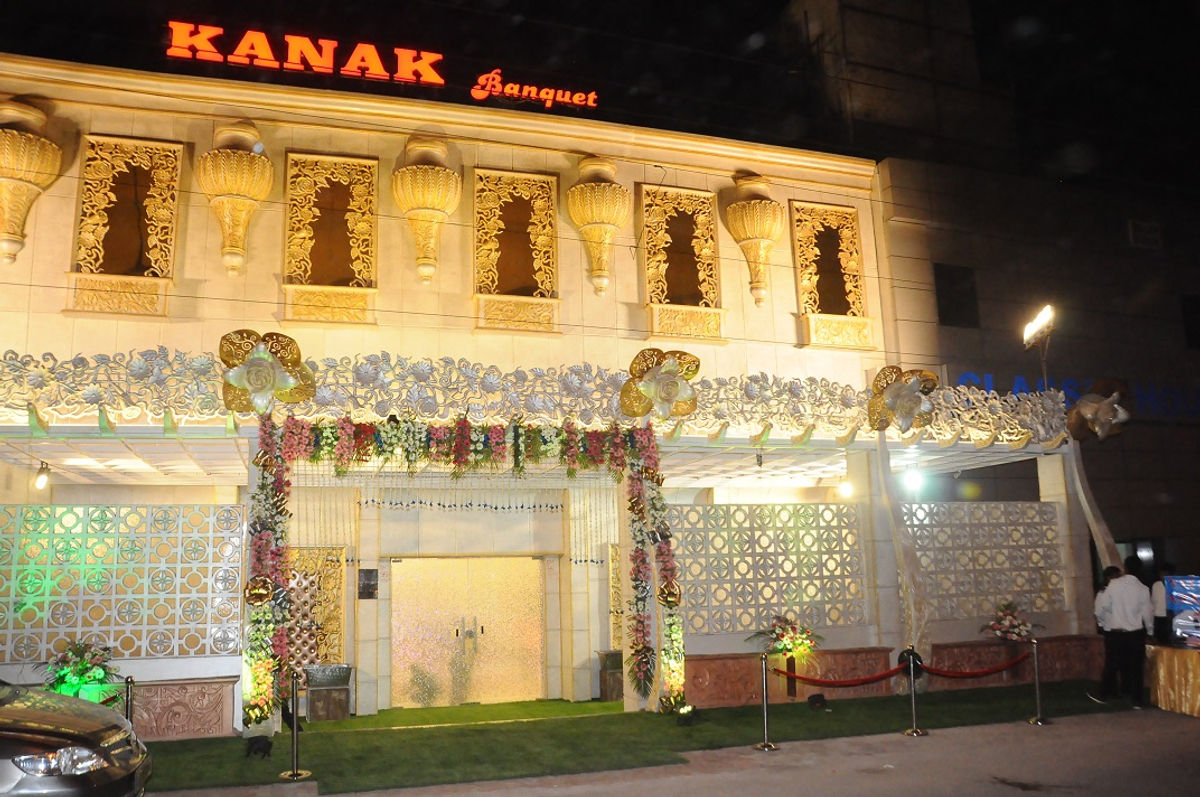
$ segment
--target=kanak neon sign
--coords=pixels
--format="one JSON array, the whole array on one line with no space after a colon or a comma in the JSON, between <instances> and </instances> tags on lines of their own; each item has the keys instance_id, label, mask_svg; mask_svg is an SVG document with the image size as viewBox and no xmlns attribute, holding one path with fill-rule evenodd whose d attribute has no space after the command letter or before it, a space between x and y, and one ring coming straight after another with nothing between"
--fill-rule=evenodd
<instances>
[{"instance_id":1,"label":"kanak neon sign","mask_svg":"<svg viewBox=\"0 0 1200 797\"><path fill-rule=\"evenodd\" d=\"M223 52L215 41L226 33L223 27L172 20L168 22L171 38L166 53L168 57L229 64L272 70L306 71L321 74L338 74L348 77L442 86L446 81L433 66L443 59L443 54L396 47L392 48L387 68L377 46L367 42L356 42L344 58L338 58L339 41L319 37L315 43L310 37L290 34L284 34L282 46L274 44L263 31L246 30L231 51ZM286 56L280 61L277 53Z\"/></svg>"}]
</instances>

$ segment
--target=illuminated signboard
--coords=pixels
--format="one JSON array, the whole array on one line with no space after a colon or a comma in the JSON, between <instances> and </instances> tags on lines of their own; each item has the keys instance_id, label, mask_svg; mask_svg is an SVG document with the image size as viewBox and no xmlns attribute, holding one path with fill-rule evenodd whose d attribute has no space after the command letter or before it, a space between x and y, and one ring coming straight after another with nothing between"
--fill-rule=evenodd
<instances>
[{"instance_id":1,"label":"illuminated signboard","mask_svg":"<svg viewBox=\"0 0 1200 797\"><path fill-rule=\"evenodd\" d=\"M170 33L166 54L169 58L226 64L268 70L279 70L442 87L447 83L439 69L444 57L441 53L399 47L381 48L370 42L342 43L335 39L286 34L274 40L263 31L250 29L228 35L223 27L177 20L167 22ZM477 102L491 98L538 103L548 109L558 106L598 108L598 93L504 81L500 67L478 76L468 95Z\"/></svg>"},{"instance_id":2,"label":"illuminated signboard","mask_svg":"<svg viewBox=\"0 0 1200 797\"><path fill-rule=\"evenodd\" d=\"M394 47L388 57L387 65L377 46L366 42L355 42L346 54L339 58L339 41L320 38L315 44L310 37L285 34L282 42L273 44L264 32L253 30L243 32L236 45L226 53L219 47L226 31L221 27L173 20L168 22L171 34L166 56L174 58L233 64L273 70L280 69L328 74L336 73L349 77L427 84L441 86L446 82L434 66L445 57L437 53Z\"/></svg>"}]
</instances>

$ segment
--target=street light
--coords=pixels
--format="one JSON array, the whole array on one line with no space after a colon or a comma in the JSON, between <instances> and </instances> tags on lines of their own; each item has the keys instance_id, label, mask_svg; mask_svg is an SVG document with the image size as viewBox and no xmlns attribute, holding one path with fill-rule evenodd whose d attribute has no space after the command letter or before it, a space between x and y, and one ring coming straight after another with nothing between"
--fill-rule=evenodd
<instances>
[{"instance_id":1,"label":"street light","mask_svg":"<svg viewBox=\"0 0 1200 797\"><path fill-rule=\"evenodd\" d=\"M1050 335L1054 327L1054 308L1050 305L1045 305L1033 320L1024 326L1023 341L1026 352L1035 345L1039 346L1040 360L1043 379L1042 386L1043 391L1049 390L1046 363L1047 352Z\"/></svg>"}]
</instances>

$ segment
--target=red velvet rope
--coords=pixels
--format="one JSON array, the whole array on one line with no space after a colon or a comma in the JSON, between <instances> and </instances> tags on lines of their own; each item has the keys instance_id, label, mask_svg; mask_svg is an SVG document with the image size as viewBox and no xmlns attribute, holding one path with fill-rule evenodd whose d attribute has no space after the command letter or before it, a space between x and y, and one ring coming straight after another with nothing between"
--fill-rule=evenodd
<instances>
[{"instance_id":1,"label":"red velvet rope","mask_svg":"<svg viewBox=\"0 0 1200 797\"><path fill-rule=\"evenodd\" d=\"M873 683L896 675L908 669L908 664L904 663L882 673L855 679L839 680L821 679L789 672L776 668L772 670L775 674L784 676L813 685L832 687L851 687ZM1029 657L1030 653L1024 653L1011 660L989 668L970 671L951 671L934 668L924 664L918 664L917 668L933 675L951 678L971 678L982 677L1000 672L1015 666Z\"/></svg>"},{"instance_id":2,"label":"red velvet rope","mask_svg":"<svg viewBox=\"0 0 1200 797\"><path fill-rule=\"evenodd\" d=\"M777 668L773 669L774 673L798 680L813 685L833 687L849 687L873 683L893 676L907 669L908 664L903 664L881 673L856 679L840 680L830 680L810 677L788 672Z\"/></svg>"},{"instance_id":3,"label":"red velvet rope","mask_svg":"<svg viewBox=\"0 0 1200 797\"><path fill-rule=\"evenodd\" d=\"M920 665L923 670L933 675L951 678L968 678L981 677L997 673L1015 666L1029 657L1030 653L1026 652L1011 660L989 668L971 671L950 671L933 668L927 665Z\"/></svg>"}]
</instances>

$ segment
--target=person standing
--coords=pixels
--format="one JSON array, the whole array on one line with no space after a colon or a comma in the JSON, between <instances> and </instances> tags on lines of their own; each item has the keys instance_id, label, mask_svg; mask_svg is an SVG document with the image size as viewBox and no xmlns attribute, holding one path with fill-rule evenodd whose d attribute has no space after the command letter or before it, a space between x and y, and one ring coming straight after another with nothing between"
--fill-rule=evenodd
<instances>
[{"instance_id":1,"label":"person standing","mask_svg":"<svg viewBox=\"0 0 1200 797\"><path fill-rule=\"evenodd\" d=\"M1156 569L1158 577L1151 587L1151 596L1154 614L1154 632L1155 640L1161 644L1169 644L1171 640L1171 616L1167 608L1167 592L1164 577L1175 574L1173 564L1165 562Z\"/></svg>"},{"instance_id":2,"label":"person standing","mask_svg":"<svg viewBox=\"0 0 1200 797\"><path fill-rule=\"evenodd\" d=\"M1149 590L1137 576L1141 561L1135 556L1125 558L1125 575L1114 578L1095 600L1096 620L1107 629L1116 671L1120 674L1122 691L1130 697L1134 708L1143 708L1143 682L1146 635L1154 631L1154 615ZM1116 679L1106 666L1099 697L1089 695L1095 702L1104 702L1116 696Z\"/></svg>"}]
</instances>

